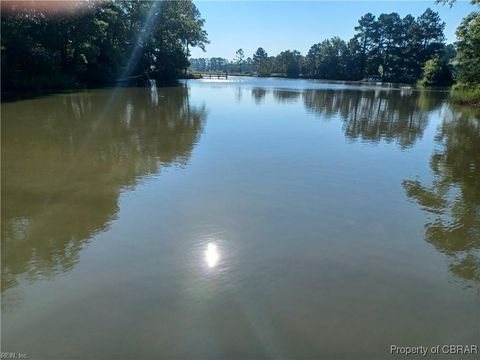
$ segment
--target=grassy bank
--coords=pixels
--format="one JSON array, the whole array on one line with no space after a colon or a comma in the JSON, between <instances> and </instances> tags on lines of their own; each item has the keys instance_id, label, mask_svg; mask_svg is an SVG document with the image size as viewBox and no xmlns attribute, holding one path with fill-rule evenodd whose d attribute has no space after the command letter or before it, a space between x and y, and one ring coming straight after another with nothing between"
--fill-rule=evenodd
<instances>
[{"instance_id":1,"label":"grassy bank","mask_svg":"<svg viewBox=\"0 0 480 360\"><path fill-rule=\"evenodd\" d=\"M480 85L472 85L458 84L453 86L451 92L451 98L455 103L473 106L480 107Z\"/></svg>"}]
</instances>

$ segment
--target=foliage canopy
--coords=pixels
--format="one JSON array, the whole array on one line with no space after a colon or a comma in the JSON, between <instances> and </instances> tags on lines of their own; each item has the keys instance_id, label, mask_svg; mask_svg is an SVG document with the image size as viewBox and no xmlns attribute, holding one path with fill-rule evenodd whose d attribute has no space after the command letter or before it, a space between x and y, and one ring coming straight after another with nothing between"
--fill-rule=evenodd
<instances>
[{"instance_id":1,"label":"foliage canopy","mask_svg":"<svg viewBox=\"0 0 480 360\"><path fill-rule=\"evenodd\" d=\"M30 88L49 88L69 87L79 85L99 86L125 80L146 77L162 80L169 80L175 78L188 67L189 48L198 47L203 49L208 42L207 34L203 28L205 22L192 0L165 1L151 2L135 0L111 0L99 2L87 2L62 12L53 9L41 8L27 8L19 6L14 2L2 6L1 26L2 30L1 49L2 75L2 87L15 89Z\"/></svg>"}]
</instances>

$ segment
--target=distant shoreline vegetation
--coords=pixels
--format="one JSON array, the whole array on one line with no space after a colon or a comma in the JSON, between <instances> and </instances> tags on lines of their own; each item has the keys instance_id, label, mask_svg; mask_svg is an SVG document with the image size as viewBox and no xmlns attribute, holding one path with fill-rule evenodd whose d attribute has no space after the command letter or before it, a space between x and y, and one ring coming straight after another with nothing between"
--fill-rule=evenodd
<instances>
[{"instance_id":1,"label":"distant shoreline vegetation","mask_svg":"<svg viewBox=\"0 0 480 360\"><path fill-rule=\"evenodd\" d=\"M298 50L286 50L272 57L261 47L248 58L242 49L238 49L232 62L220 57L189 59L191 47L198 47L204 50L209 41L204 27L205 21L191 0L165 1L141 1L107 0L99 2L34 2L2 1L1 27L2 33L1 41L2 91L36 91L124 85L145 85L150 79L159 83L168 83L176 79L196 77L194 72L222 72L249 75L349 81L363 80L415 84L422 86L447 86L457 83L452 89L452 100L471 105L480 105L480 11L474 11L465 18L457 29L457 41L454 45L445 43L444 24L437 13L429 8L417 18L407 14L403 19L398 13L381 14L377 17L370 13L363 15L355 28L355 34L347 43L337 36L312 45L307 54L303 56ZM437 0L437 2L453 4L454 0ZM480 5L480 0L470 0L474 4Z\"/></svg>"},{"instance_id":2,"label":"distant shoreline vegetation","mask_svg":"<svg viewBox=\"0 0 480 360\"><path fill-rule=\"evenodd\" d=\"M232 74L330 80L390 82L413 84L420 86L448 86L457 83L452 89L452 100L459 103L480 106L480 16L478 11L473 12L464 19L456 31L458 40L455 45L445 43L444 31L445 25L437 13L428 8L423 14L416 18L409 14L402 18L396 13L382 14L376 17L369 12L359 19L353 38L346 42L338 37L334 37L313 45L305 56L296 50L286 50L275 56L271 56L261 47L250 57L246 57L242 48L236 51L235 57L232 61L219 57L190 59L190 72L224 72ZM441 0L437 2L453 4L454 0ZM471 0L475 4L479 4L480 0Z\"/></svg>"},{"instance_id":3,"label":"distant shoreline vegetation","mask_svg":"<svg viewBox=\"0 0 480 360\"><path fill-rule=\"evenodd\" d=\"M370 13L363 15L355 28L356 34L347 42L336 36L312 45L307 54L303 56L298 50L286 50L272 57L261 47L250 57L246 58L242 49L237 50L235 59L231 61L221 58L210 58L190 59L192 71L254 72L260 76L276 75L295 78L301 77L315 79L338 80L354 80L371 79L375 81L414 83L422 78L425 67L428 75L424 82L434 85L452 84L452 67L449 62L456 56L454 45L445 45L444 24L437 13L428 8L423 14L416 18L409 14L402 18L398 13L381 14L377 17Z\"/></svg>"}]
</instances>

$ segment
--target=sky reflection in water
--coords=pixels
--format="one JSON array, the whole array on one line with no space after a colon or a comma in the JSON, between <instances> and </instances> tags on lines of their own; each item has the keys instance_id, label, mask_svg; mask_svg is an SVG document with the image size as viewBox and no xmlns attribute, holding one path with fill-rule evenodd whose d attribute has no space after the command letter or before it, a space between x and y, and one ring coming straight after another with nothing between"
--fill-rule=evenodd
<instances>
[{"instance_id":1,"label":"sky reflection in water","mask_svg":"<svg viewBox=\"0 0 480 360\"><path fill-rule=\"evenodd\" d=\"M478 320L480 269L480 160L478 114L446 104L446 92L384 89L281 79L233 79L229 82L190 81L180 87L127 89L86 91L2 104L2 340L5 350L24 351L41 358L62 359L70 350L76 358L102 359L120 353L130 357L199 358L330 357L348 344L344 357L385 358L387 350L378 344L401 343L435 344L454 337L461 343L472 343L479 338ZM113 97L108 114L104 104ZM71 338L79 345L72 350Z\"/></svg>"}]
</instances>

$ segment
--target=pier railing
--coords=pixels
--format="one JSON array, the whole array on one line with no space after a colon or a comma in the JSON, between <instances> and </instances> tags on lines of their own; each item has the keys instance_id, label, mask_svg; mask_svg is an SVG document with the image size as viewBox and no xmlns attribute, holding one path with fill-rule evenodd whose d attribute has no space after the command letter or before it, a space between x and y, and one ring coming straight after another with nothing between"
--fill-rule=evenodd
<instances>
[{"instance_id":1,"label":"pier railing","mask_svg":"<svg viewBox=\"0 0 480 360\"><path fill-rule=\"evenodd\" d=\"M228 73L226 72L198 72L200 73L195 73L199 75L200 75L201 78L208 79L220 79L227 80L228 78Z\"/></svg>"}]
</instances>

